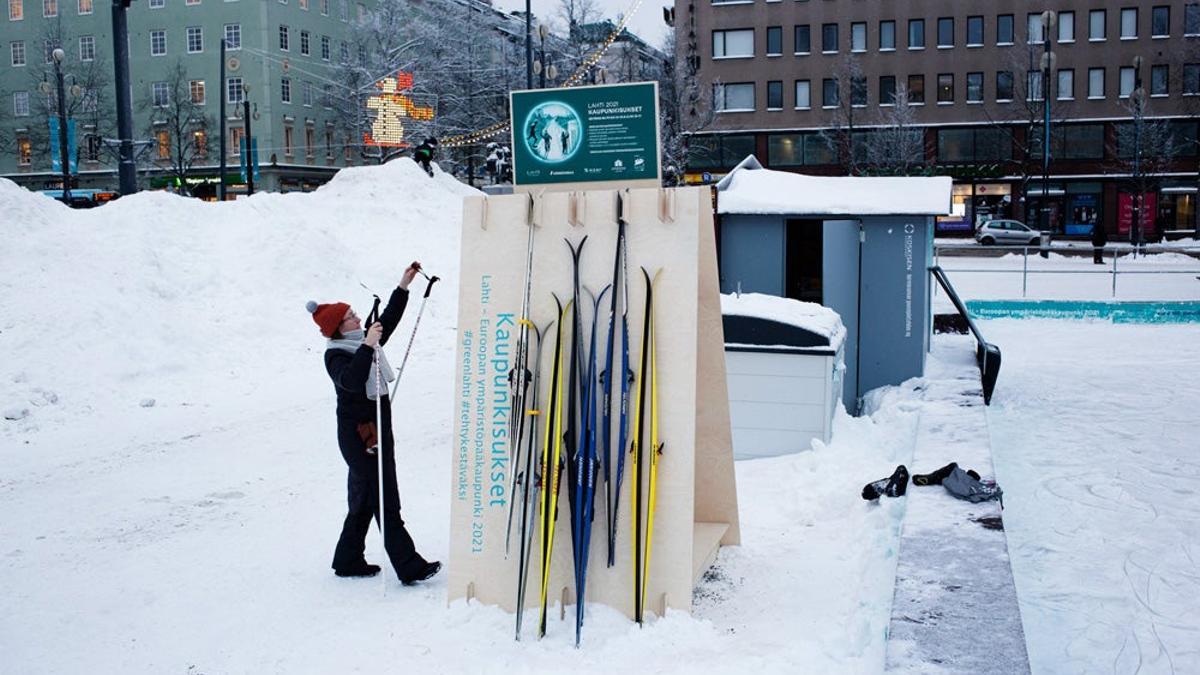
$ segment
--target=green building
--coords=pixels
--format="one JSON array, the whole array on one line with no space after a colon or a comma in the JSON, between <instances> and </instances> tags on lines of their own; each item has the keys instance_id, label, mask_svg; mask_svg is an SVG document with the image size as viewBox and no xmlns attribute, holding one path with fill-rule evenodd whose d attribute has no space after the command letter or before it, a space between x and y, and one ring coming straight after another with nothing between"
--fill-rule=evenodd
<instances>
[{"instance_id":1,"label":"green building","mask_svg":"<svg viewBox=\"0 0 1200 675\"><path fill-rule=\"evenodd\" d=\"M246 193L239 174L240 148L244 132L243 99L251 102L250 122L260 168L254 188L276 191L310 190L329 179L340 167L362 163L359 140L340 130L330 93L337 80L337 64L349 52L352 21L370 8L354 0L134 0L128 10L130 66L139 188L186 187L199 197L215 198L219 164L220 96L226 99L227 186L230 195ZM57 116L53 49L60 45L66 54L60 66L65 78L67 112L75 127L74 144L68 151L77 157L75 188L117 189L116 126L111 4L95 0L6 0L8 16L0 25L0 175L35 190L61 187L61 173L51 163L60 154L49 133L49 118ZM221 37L227 41L225 83L220 82Z\"/></svg>"}]
</instances>

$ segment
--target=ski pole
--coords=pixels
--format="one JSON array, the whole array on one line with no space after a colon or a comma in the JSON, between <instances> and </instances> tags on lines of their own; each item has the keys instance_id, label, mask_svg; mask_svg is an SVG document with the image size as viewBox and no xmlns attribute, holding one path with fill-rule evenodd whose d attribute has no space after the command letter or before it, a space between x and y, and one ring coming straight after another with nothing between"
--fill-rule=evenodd
<instances>
[{"instance_id":1,"label":"ski pole","mask_svg":"<svg viewBox=\"0 0 1200 675\"><path fill-rule=\"evenodd\" d=\"M383 473L384 465L383 456L382 397L381 391L383 386L379 358L379 347L377 346L373 354L374 374L376 389L376 442L378 493L378 504L379 524L382 546L381 560L387 560L384 499L384 486ZM381 574L383 581L382 587L385 595L387 588L387 574Z\"/></svg>"},{"instance_id":2,"label":"ski pole","mask_svg":"<svg viewBox=\"0 0 1200 675\"><path fill-rule=\"evenodd\" d=\"M427 300L430 295L433 285L441 279L437 276L428 277L423 271L418 270L428 281L411 335L399 368L396 375L396 379L391 392L391 399L394 400L402 374L410 354Z\"/></svg>"}]
</instances>

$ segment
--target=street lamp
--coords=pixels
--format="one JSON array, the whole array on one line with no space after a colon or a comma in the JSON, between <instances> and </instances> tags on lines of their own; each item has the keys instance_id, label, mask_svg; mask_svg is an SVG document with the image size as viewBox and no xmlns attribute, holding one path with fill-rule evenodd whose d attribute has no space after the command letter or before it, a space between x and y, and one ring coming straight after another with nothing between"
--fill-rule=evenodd
<instances>
[{"instance_id":1,"label":"street lamp","mask_svg":"<svg viewBox=\"0 0 1200 675\"><path fill-rule=\"evenodd\" d=\"M64 77L61 66L66 57L63 48L55 48L52 53L56 80L57 102L57 111L59 123L59 150L63 185L62 192L62 199L65 204L70 205L70 173L69 152L67 134L67 122Z\"/></svg>"},{"instance_id":2,"label":"street lamp","mask_svg":"<svg viewBox=\"0 0 1200 675\"><path fill-rule=\"evenodd\" d=\"M538 26L538 32L540 41L539 56L539 60L533 63L533 72L539 75L540 79L539 88L545 88L547 75L553 81L557 76L557 68L552 64L546 64L545 40L548 34L548 30L547 25L543 24Z\"/></svg>"},{"instance_id":3,"label":"street lamp","mask_svg":"<svg viewBox=\"0 0 1200 675\"><path fill-rule=\"evenodd\" d=\"M243 83L242 87L243 95L243 116L245 135L245 156L247 183L247 196L254 194L254 181L255 157L252 152L253 144L253 139L251 131L251 107L249 99L250 85Z\"/></svg>"},{"instance_id":4,"label":"street lamp","mask_svg":"<svg viewBox=\"0 0 1200 675\"><path fill-rule=\"evenodd\" d=\"M1048 198L1049 190L1048 180L1049 172L1051 137L1051 86L1050 82L1057 57L1051 49L1053 29L1056 23L1056 13L1050 10L1042 12L1043 36L1044 52L1041 59L1043 104L1043 173L1041 201L1043 217L1043 229L1051 230L1049 202Z\"/></svg>"},{"instance_id":5,"label":"street lamp","mask_svg":"<svg viewBox=\"0 0 1200 675\"><path fill-rule=\"evenodd\" d=\"M1134 123L1134 153L1133 178L1134 188L1136 192L1133 196L1133 220L1131 224L1130 234L1135 257L1141 244L1141 218L1143 191L1140 173L1141 137L1141 131L1144 97L1145 93L1142 87L1141 76L1141 69L1144 59L1140 56L1135 56L1132 62L1134 70L1134 89L1131 96L1135 116Z\"/></svg>"}]
</instances>

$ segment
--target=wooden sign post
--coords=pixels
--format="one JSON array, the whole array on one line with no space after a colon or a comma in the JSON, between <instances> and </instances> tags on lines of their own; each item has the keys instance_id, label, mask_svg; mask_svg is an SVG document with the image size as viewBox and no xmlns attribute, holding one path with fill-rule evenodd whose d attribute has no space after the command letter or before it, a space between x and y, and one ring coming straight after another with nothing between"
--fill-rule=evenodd
<instances>
[{"instance_id":1,"label":"wooden sign post","mask_svg":"<svg viewBox=\"0 0 1200 675\"><path fill-rule=\"evenodd\" d=\"M511 552L505 556L505 539L512 473L507 427L511 411L508 372L513 366L524 285L528 228L535 227L530 308L531 322L544 330L541 367L541 406L548 400L557 315L551 292L566 302L572 295L572 261L567 242L577 247L586 235L580 263L581 286L597 294L611 282L617 238L616 190L468 197L464 205L451 486L452 501L448 599L473 598L512 611L516 609L519 519L514 517ZM693 586L715 559L719 547L740 542L713 225L709 191L699 188L623 190L628 262L630 365L637 373L646 294L641 268L662 272L654 290L661 455L659 459L657 503L646 597L646 613L662 616L666 608L690 611ZM614 567L607 567L606 492L598 477L585 600L610 606L634 616L631 464L626 454ZM564 471L548 596L551 606L575 598L569 509ZM608 302L602 303L598 314L581 289L584 348L598 317L597 345L607 345ZM540 578L539 542L534 538L526 607L538 606ZM535 635L536 619L526 618L525 635ZM539 456L545 427L537 426ZM571 324L564 327L564 343L570 344ZM635 397L630 393L631 428ZM603 369L604 347L597 347Z\"/></svg>"}]
</instances>

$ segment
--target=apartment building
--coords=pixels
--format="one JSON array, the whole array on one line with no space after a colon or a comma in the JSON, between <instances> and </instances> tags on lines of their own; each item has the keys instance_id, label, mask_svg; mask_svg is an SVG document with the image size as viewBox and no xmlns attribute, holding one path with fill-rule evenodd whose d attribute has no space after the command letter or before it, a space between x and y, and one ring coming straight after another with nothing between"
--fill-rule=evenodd
<instances>
[{"instance_id":1,"label":"apartment building","mask_svg":"<svg viewBox=\"0 0 1200 675\"><path fill-rule=\"evenodd\" d=\"M702 90L712 92L711 111L690 140L689 179L723 173L751 152L769 168L822 174L888 172L887 162L870 161L884 143L882 134L905 130L916 138L922 170L955 176L953 215L939 220L940 233L969 233L978 221L1012 216L1063 234L1085 236L1098 224L1115 235L1130 232L1132 190L1141 190L1149 165L1155 171L1153 191L1141 201L1147 237L1196 227L1198 113L1200 109L1200 3L1183 0L1093 0L957 2L950 0L676 0L677 51L697 69ZM1132 165L1141 148L1171 147L1170 157ZM1050 149L1048 166L1043 166L1046 103L1049 108ZM1135 131L1156 131L1160 145L1152 146ZM1134 125L1134 100L1144 101Z\"/></svg>"}]
</instances>

